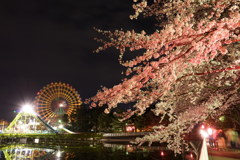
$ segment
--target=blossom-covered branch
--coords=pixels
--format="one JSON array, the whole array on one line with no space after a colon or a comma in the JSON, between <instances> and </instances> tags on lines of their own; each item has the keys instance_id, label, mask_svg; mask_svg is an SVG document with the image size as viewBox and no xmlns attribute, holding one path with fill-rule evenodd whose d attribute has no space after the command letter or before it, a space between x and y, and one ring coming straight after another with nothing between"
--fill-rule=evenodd
<instances>
[{"instance_id":1,"label":"blossom-covered branch","mask_svg":"<svg viewBox=\"0 0 240 160\"><path fill-rule=\"evenodd\" d=\"M104 34L108 40L97 39L104 44L96 50L98 52L113 46L120 51L119 61L121 65L126 67L125 78L123 82L110 88L104 88L89 100L93 107L107 105L106 113L108 113L119 104L124 103L135 103L124 115L126 119L135 114L142 115L149 106L155 105L153 112L163 118L168 115L170 124L164 128L167 131L156 131L155 138L151 137L156 140L157 135L162 135L161 141L172 142L174 135L182 136L185 132L189 132L194 124L205 119L217 109L209 110L210 106L222 97L223 98L218 107L227 106L228 101L222 100L230 94L229 87L231 90L231 94L237 95L237 91L232 88L237 85L239 77L240 41L240 11L239 13L240 2L233 0L219 0L221 1L209 0L204 1L198 0L156 0L149 6L146 0L143 0L132 5L136 12L131 18L137 18L142 13L145 17L154 16L158 21L155 32L149 35L144 31L137 33L134 30L130 31L117 30L114 32L98 30L99 32ZM128 50L133 51L144 51L142 55L136 57L131 60L124 60L125 54ZM150 140L150 136L142 139L142 141ZM193 115L197 110L201 110L198 115ZM174 144L180 144L178 139ZM177 150L178 149L170 146L170 148ZM221 92L217 94L212 93Z\"/></svg>"}]
</instances>

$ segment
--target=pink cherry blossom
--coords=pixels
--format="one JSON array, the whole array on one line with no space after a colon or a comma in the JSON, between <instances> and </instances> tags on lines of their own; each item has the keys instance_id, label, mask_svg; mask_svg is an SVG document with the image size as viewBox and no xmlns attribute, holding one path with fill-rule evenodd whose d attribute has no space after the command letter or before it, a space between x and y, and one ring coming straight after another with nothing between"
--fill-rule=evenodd
<instances>
[{"instance_id":1,"label":"pink cherry blossom","mask_svg":"<svg viewBox=\"0 0 240 160\"><path fill-rule=\"evenodd\" d=\"M240 3L235 0L205 1L185 0L166 1L163 5L161 0L154 1L151 5L147 5L147 0L142 0L133 4L135 14L130 17L135 19L142 14L145 17L154 16L157 21L155 33L149 34L144 31L138 33L133 30L129 31L117 30L113 32L97 30L109 40L97 39L104 45L97 49L97 52L102 51L110 47L114 47L120 51L119 63L126 68L126 76L121 83L110 88L103 88L93 97L88 100L92 107L107 105L109 107L103 112L108 113L120 103L133 104L131 109L122 115L123 119L129 118L135 114L139 115L144 114L145 110L152 105L156 104L153 111L156 115L169 118L169 125L164 126L164 130L155 130L155 133L137 140L138 143L149 141L154 141L167 142L169 148L174 150L176 153L180 153L182 145L186 141L181 137L191 131L195 124L205 120L210 116L216 116L221 114L229 107L238 103L240 98L238 92L240 76L240 66L236 66L236 60L240 58L239 47L240 49L240 13L239 11ZM137 51L144 48L145 52L128 61L124 61L124 55L126 50Z\"/></svg>"}]
</instances>

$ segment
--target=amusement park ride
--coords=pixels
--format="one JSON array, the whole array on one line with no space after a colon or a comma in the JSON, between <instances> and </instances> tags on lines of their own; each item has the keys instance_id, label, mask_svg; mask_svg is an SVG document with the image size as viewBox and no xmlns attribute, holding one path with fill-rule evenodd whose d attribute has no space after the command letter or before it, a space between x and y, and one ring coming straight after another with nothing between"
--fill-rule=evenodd
<instances>
[{"instance_id":1,"label":"amusement park ride","mask_svg":"<svg viewBox=\"0 0 240 160\"><path fill-rule=\"evenodd\" d=\"M53 83L49 84L37 93L38 94L35 101L36 111L41 118L48 123L53 125L57 123L62 120L64 115L67 115L67 117L69 121L73 120L70 115L75 113L77 108L79 108L82 103L80 97L78 93L73 87L68 84L59 82L60 83Z\"/></svg>"},{"instance_id":2,"label":"amusement park ride","mask_svg":"<svg viewBox=\"0 0 240 160\"><path fill-rule=\"evenodd\" d=\"M4 131L6 133L31 133L29 134L36 133L57 133L57 128L65 131L69 133L73 133L71 131L67 130L64 126L63 120L65 116L65 123L70 121L74 121L71 115L76 113L76 111L82 103L80 97L80 96L76 90L68 84L59 82L60 83L53 83L49 84L41 90L37 94L35 101L33 105L26 104L21 111Z\"/></svg>"},{"instance_id":3,"label":"amusement park ride","mask_svg":"<svg viewBox=\"0 0 240 160\"><path fill-rule=\"evenodd\" d=\"M21 134L25 133L30 134L35 133L58 133L53 128L46 123L38 116L36 114L33 109L31 105L25 104L27 105L24 105L21 111L4 131L6 133L21 133Z\"/></svg>"}]
</instances>

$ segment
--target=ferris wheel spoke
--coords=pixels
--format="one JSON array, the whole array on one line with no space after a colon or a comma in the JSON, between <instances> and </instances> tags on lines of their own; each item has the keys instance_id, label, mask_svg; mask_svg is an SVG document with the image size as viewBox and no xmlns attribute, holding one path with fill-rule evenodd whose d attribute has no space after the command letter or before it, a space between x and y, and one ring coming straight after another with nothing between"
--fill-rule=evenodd
<instances>
[{"instance_id":1,"label":"ferris wheel spoke","mask_svg":"<svg viewBox=\"0 0 240 160\"><path fill-rule=\"evenodd\" d=\"M38 105L38 107L43 108L48 108L49 104L40 104L42 105Z\"/></svg>"},{"instance_id":2,"label":"ferris wheel spoke","mask_svg":"<svg viewBox=\"0 0 240 160\"><path fill-rule=\"evenodd\" d=\"M51 95L49 95L45 92L39 94L42 94L40 95L39 95L41 99L44 99L49 100L50 96Z\"/></svg>"},{"instance_id":3,"label":"ferris wheel spoke","mask_svg":"<svg viewBox=\"0 0 240 160\"><path fill-rule=\"evenodd\" d=\"M38 110L44 112L51 112L51 109L45 107L43 108L44 107L39 107Z\"/></svg>"},{"instance_id":4,"label":"ferris wheel spoke","mask_svg":"<svg viewBox=\"0 0 240 160\"><path fill-rule=\"evenodd\" d=\"M36 101L36 103L41 104L48 104L50 102L48 101L39 99L39 100Z\"/></svg>"},{"instance_id":5,"label":"ferris wheel spoke","mask_svg":"<svg viewBox=\"0 0 240 160\"><path fill-rule=\"evenodd\" d=\"M42 110L44 111L39 111L39 112L40 115L45 114L43 115L50 113L54 113L52 111Z\"/></svg>"},{"instance_id":6,"label":"ferris wheel spoke","mask_svg":"<svg viewBox=\"0 0 240 160\"><path fill-rule=\"evenodd\" d=\"M53 119L56 115L53 113L52 113L45 118L47 121L51 121L51 119Z\"/></svg>"},{"instance_id":7,"label":"ferris wheel spoke","mask_svg":"<svg viewBox=\"0 0 240 160\"><path fill-rule=\"evenodd\" d=\"M52 112L50 108L49 110L49 108L45 106L46 107L38 107L38 111L41 112L39 111L46 112Z\"/></svg>"},{"instance_id":8,"label":"ferris wheel spoke","mask_svg":"<svg viewBox=\"0 0 240 160\"><path fill-rule=\"evenodd\" d=\"M55 114L51 114L49 117L50 121L51 120L55 117L57 116Z\"/></svg>"},{"instance_id":9,"label":"ferris wheel spoke","mask_svg":"<svg viewBox=\"0 0 240 160\"><path fill-rule=\"evenodd\" d=\"M44 115L43 118L44 119L49 117L53 114L55 113L48 113Z\"/></svg>"},{"instance_id":10,"label":"ferris wheel spoke","mask_svg":"<svg viewBox=\"0 0 240 160\"><path fill-rule=\"evenodd\" d=\"M50 88L48 86L44 89L43 90L42 95L47 95L45 96L50 97L52 94Z\"/></svg>"}]
</instances>

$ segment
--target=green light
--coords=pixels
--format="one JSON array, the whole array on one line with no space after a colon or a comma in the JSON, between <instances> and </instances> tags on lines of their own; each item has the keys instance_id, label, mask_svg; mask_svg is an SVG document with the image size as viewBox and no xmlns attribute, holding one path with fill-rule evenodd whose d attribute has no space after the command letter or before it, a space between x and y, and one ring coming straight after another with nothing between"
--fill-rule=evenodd
<instances>
[{"instance_id":1,"label":"green light","mask_svg":"<svg viewBox=\"0 0 240 160\"><path fill-rule=\"evenodd\" d=\"M222 122L226 121L225 120L225 116L221 116L220 118L219 116L219 120Z\"/></svg>"}]
</instances>

